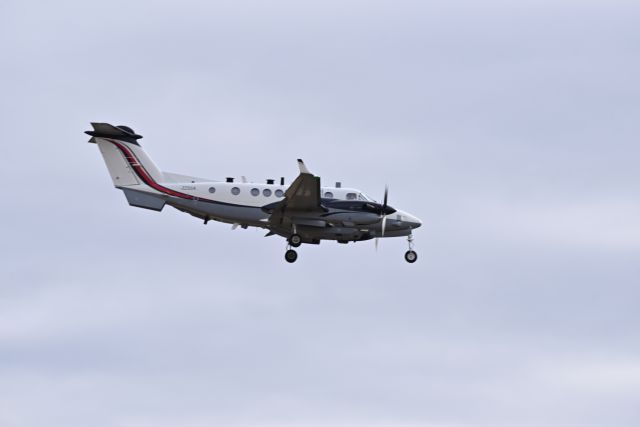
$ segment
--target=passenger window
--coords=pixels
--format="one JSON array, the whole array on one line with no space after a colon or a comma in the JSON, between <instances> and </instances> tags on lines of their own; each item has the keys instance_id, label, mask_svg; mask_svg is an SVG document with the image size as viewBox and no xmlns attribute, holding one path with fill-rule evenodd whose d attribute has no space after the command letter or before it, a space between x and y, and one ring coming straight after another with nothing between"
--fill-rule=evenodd
<instances>
[{"instance_id":1,"label":"passenger window","mask_svg":"<svg viewBox=\"0 0 640 427\"><path fill-rule=\"evenodd\" d=\"M263 190L263 195L266 197L270 197L272 195L272 191L268 188Z\"/></svg>"},{"instance_id":2,"label":"passenger window","mask_svg":"<svg viewBox=\"0 0 640 427\"><path fill-rule=\"evenodd\" d=\"M210 187L208 191L212 194L215 193L216 190L215 187Z\"/></svg>"},{"instance_id":3,"label":"passenger window","mask_svg":"<svg viewBox=\"0 0 640 427\"><path fill-rule=\"evenodd\" d=\"M251 191L251 195L253 196L257 196L261 193L260 192L257 188L252 188Z\"/></svg>"},{"instance_id":4,"label":"passenger window","mask_svg":"<svg viewBox=\"0 0 640 427\"><path fill-rule=\"evenodd\" d=\"M234 195L239 195L240 193L240 189L238 187L234 187L231 189L231 193Z\"/></svg>"},{"instance_id":5,"label":"passenger window","mask_svg":"<svg viewBox=\"0 0 640 427\"><path fill-rule=\"evenodd\" d=\"M279 197L280 198L284 196L284 193L281 189L277 189L275 192L276 197Z\"/></svg>"},{"instance_id":6,"label":"passenger window","mask_svg":"<svg viewBox=\"0 0 640 427\"><path fill-rule=\"evenodd\" d=\"M334 196L332 192L327 191L326 193L325 191L324 197L327 198L332 198L330 199L334 198Z\"/></svg>"},{"instance_id":7,"label":"passenger window","mask_svg":"<svg viewBox=\"0 0 640 427\"><path fill-rule=\"evenodd\" d=\"M356 193L347 193L346 198L348 200L356 200L357 198L357 197Z\"/></svg>"}]
</instances>

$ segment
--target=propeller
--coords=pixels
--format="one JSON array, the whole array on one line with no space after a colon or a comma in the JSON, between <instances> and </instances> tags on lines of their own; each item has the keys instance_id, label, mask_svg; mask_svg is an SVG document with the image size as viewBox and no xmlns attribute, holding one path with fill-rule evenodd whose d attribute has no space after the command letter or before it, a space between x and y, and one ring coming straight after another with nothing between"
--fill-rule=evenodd
<instances>
[{"instance_id":1,"label":"propeller","mask_svg":"<svg viewBox=\"0 0 640 427\"><path fill-rule=\"evenodd\" d=\"M386 219L387 219L386 215L388 198L388 185L386 185L384 194L383 205L381 210L382 220L382 224L381 237L384 237L384 235L386 227Z\"/></svg>"},{"instance_id":2,"label":"propeller","mask_svg":"<svg viewBox=\"0 0 640 427\"><path fill-rule=\"evenodd\" d=\"M388 197L388 185L386 185L385 188L383 203L379 214L380 215L382 220L381 229L381 236L379 237L384 237L386 226L387 216L386 216ZM375 246L377 252L378 246L378 242L379 238L377 236L375 239Z\"/></svg>"}]
</instances>

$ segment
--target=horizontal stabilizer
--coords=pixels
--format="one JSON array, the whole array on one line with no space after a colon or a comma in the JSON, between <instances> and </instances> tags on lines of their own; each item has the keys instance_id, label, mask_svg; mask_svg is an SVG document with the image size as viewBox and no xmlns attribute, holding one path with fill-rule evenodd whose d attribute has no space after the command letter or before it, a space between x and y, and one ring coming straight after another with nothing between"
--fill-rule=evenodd
<instances>
[{"instance_id":1,"label":"horizontal stabilizer","mask_svg":"<svg viewBox=\"0 0 640 427\"><path fill-rule=\"evenodd\" d=\"M142 136L135 133L131 128L122 125L116 126L106 123L91 123L93 130L91 131L85 131L85 133L93 137L111 138L139 145L137 140L142 138ZM93 138L88 142L95 142Z\"/></svg>"},{"instance_id":2,"label":"horizontal stabilizer","mask_svg":"<svg viewBox=\"0 0 640 427\"><path fill-rule=\"evenodd\" d=\"M122 188L125 195L130 206L148 209L156 211L161 211L165 204L165 200L160 196L154 195L147 193L126 188Z\"/></svg>"}]
</instances>

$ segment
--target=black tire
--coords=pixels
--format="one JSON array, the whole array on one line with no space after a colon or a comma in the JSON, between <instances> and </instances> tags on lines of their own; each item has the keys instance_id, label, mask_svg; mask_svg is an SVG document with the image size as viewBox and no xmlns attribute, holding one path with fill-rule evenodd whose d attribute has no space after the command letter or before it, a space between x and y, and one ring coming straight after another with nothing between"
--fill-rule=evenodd
<instances>
[{"instance_id":1,"label":"black tire","mask_svg":"<svg viewBox=\"0 0 640 427\"><path fill-rule=\"evenodd\" d=\"M285 260L290 263L294 263L297 260L298 256L296 251L292 250L287 250L285 254Z\"/></svg>"},{"instance_id":2,"label":"black tire","mask_svg":"<svg viewBox=\"0 0 640 427\"><path fill-rule=\"evenodd\" d=\"M302 244L302 240L301 236L297 234L293 234L289 239L289 243L290 243L292 247L298 247Z\"/></svg>"},{"instance_id":3,"label":"black tire","mask_svg":"<svg viewBox=\"0 0 640 427\"><path fill-rule=\"evenodd\" d=\"M417 261L418 256L416 252L412 250L410 250L406 252L404 256L406 261L409 263L413 263Z\"/></svg>"}]
</instances>

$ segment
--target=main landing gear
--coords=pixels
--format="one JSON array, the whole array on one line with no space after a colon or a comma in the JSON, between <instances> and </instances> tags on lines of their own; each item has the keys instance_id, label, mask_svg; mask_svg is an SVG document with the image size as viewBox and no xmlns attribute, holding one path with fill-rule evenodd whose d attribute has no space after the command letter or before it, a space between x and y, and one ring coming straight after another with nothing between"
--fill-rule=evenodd
<instances>
[{"instance_id":1,"label":"main landing gear","mask_svg":"<svg viewBox=\"0 0 640 427\"><path fill-rule=\"evenodd\" d=\"M405 260L409 263L415 263L418 257L417 253L413 250L413 236L409 235L407 238L409 249L405 254L404 256Z\"/></svg>"},{"instance_id":2,"label":"main landing gear","mask_svg":"<svg viewBox=\"0 0 640 427\"><path fill-rule=\"evenodd\" d=\"M294 263L297 260L298 256L297 252L290 247L298 248L302 243L302 238L297 232L295 224L292 224L292 234L288 239L288 243L287 250L285 254L285 260L290 263Z\"/></svg>"},{"instance_id":3,"label":"main landing gear","mask_svg":"<svg viewBox=\"0 0 640 427\"><path fill-rule=\"evenodd\" d=\"M301 236L297 234L290 235L289 242L291 246L296 248L300 246L302 244L302 240Z\"/></svg>"},{"instance_id":4,"label":"main landing gear","mask_svg":"<svg viewBox=\"0 0 640 427\"><path fill-rule=\"evenodd\" d=\"M297 252L296 251L292 249L288 249L285 254L285 260L290 263L294 263L297 260L298 256Z\"/></svg>"}]
</instances>

